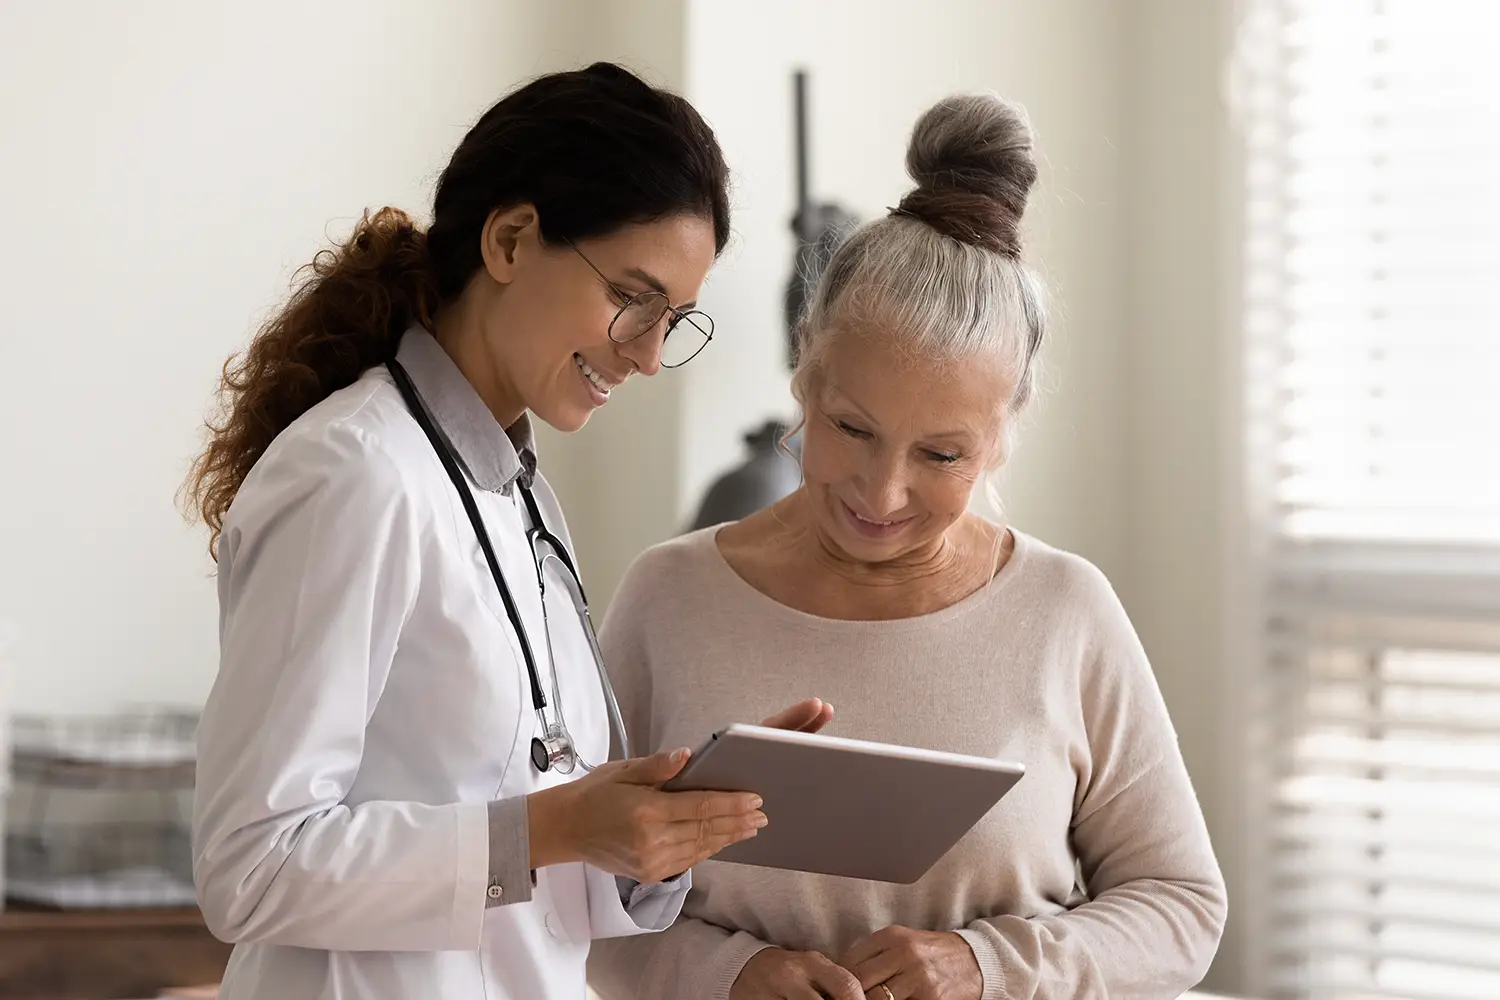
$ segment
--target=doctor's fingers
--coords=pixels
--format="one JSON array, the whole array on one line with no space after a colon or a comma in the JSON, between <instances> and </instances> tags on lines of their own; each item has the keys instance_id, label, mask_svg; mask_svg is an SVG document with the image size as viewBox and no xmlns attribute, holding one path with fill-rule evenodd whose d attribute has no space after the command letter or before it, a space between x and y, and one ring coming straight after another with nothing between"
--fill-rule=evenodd
<instances>
[{"instance_id":1,"label":"doctor's fingers","mask_svg":"<svg viewBox=\"0 0 1500 1000\"><path fill-rule=\"evenodd\" d=\"M641 785L659 785L676 776L683 769L692 752L685 748L679 748L675 750L659 752L650 756L610 762L595 769L592 776L597 776L602 780L612 780Z\"/></svg>"},{"instance_id":2,"label":"doctor's fingers","mask_svg":"<svg viewBox=\"0 0 1500 1000\"><path fill-rule=\"evenodd\" d=\"M711 858L731 845L756 837L760 827L725 822L717 826L711 822L674 824L667 835L670 846L663 846L651 866L673 874L687 870Z\"/></svg>"},{"instance_id":3,"label":"doctor's fingers","mask_svg":"<svg viewBox=\"0 0 1500 1000\"><path fill-rule=\"evenodd\" d=\"M767 818L759 812L746 817L722 817L706 820L676 822L668 827L667 836L670 841L696 854L711 855L734 843L756 836L767 824Z\"/></svg>"},{"instance_id":4,"label":"doctor's fingers","mask_svg":"<svg viewBox=\"0 0 1500 1000\"><path fill-rule=\"evenodd\" d=\"M759 812L763 804L760 796L749 793L697 792L662 793L665 819L672 822L708 821L724 818L747 818L763 815Z\"/></svg>"},{"instance_id":5,"label":"doctor's fingers","mask_svg":"<svg viewBox=\"0 0 1500 1000\"><path fill-rule=\"evenodd\" d=\"M722 817L698 821L684 821L671 824L668 835L678 843L690 846L696 851L716 852L733 843L754 836L768 824L765 815L757 812L743 817Z\"/></svg>"}]
</instances>

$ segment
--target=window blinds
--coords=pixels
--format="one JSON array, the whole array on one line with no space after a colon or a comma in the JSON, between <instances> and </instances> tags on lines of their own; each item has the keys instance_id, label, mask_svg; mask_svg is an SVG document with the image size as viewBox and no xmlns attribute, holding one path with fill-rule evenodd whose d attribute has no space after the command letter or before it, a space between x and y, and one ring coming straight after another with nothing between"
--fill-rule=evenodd
<instances>
[{"instance_id":1,"label":"window blinds","mask_svg":"<svg viewBox=\"0 0 1500 1000\"><path fill-rule=\"evenodd\" d=\"M1237 55L1238 111L1245 160L1244 327L1248 379L1247 448L1264 616L1251 758L1264 766L1255 787L1258 851L1255 967L1269 996L1314 1000L1500 1000L1500 4L1478 0L1244 0Z\"/></svg>"}]
</instances>

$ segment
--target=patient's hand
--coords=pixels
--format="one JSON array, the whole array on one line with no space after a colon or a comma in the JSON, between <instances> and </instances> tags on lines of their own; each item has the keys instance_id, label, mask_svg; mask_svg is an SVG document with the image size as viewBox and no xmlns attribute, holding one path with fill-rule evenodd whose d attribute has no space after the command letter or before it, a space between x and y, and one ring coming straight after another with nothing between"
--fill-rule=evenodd
<instances>
[{"instance_id":1,"label":"patient's hand","mask_svg":"<svg viewBox=\"0 0 1500 1000\"><path fill-rule=\"evenodd\" d=\"M919 931L892 925L854 945L838 964L854 973L867 997L882 1000L980 1000L983 990L982 974L972 950L964 939L956 933Z\"/></svg>"},{"instance_id":2,"label":"patient's hand","mask_svg":"<svg viewBox=\"0 0 1500 1000\"><path fill-rule=\"evenodd\" d=\"M796 704L763 721L761 725L766 727L813 733L819 731L831 721L834 715L833 707L820 699L813 698Z\"/></svg>"},{"instance_id":3,"label":"patient's hand","mask_svg":"<svg viewBox=\"0 0 1500 1000\"><path fill-rule=\"evenodd\" d=\"M824 997L836 1000L866 1000L866 996L855 976L823 955L815 952L792 952L777 948L766 948L754 955L744 966L729 992L729 1000L819 1000Z\"/></svg>"}]
</instances>

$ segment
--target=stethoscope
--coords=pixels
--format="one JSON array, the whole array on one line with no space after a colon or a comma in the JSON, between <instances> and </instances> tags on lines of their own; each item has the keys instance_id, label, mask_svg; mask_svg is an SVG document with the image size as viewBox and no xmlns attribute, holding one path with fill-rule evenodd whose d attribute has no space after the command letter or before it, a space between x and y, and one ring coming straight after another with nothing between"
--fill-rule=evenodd
<instances>
[{"instance_id":1,"label":"stethoscope","mask_svg":"<svg viewBox=\"0 0 1500 1000\"><path fill-rule=\"evenodd\" d=\"M525 533L536 569L552 683L552 705L555 721L547 719L548 700L544 695L534 654L523 622L501 570L477 506L458 463L431 420L405 368L394 359L386 363L400 393L432 445L459 494L519 642L529 676L532 702L542 734L531 739L530 756L539 772L571 773L577 765L587 772L595 769L576 749L562 712L562 699L547 608L545 566L553 563L559 571L556 575L570 595L592 654L609 712L609 721L624 758L630 758L629 744L618 703L607 674L579 577L564 543L547 528L531 489L517 483L532 527Z\"/></svg>"}]
</instances>

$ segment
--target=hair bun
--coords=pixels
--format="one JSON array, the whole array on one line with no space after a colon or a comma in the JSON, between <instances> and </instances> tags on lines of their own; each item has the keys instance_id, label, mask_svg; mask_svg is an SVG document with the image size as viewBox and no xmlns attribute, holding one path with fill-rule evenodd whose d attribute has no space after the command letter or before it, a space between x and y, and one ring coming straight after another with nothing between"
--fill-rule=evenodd
<instances>
[{"instance_id":1,"label":"hair bun","mask_svg":"<svg viewBox=\"0 0 1500 1000\"><path fill-rule=\"evenodd\" d=\"M1030 190L1037 178L1033 132L1023 111L991 94L968 94L949 97L925 111L914 127L906 158L907 170L917 185L901 202L896 213L917 218L943 234L960 241L1014 257L1021 254L1020 226Z\"/></svg>"}]
</instances>

